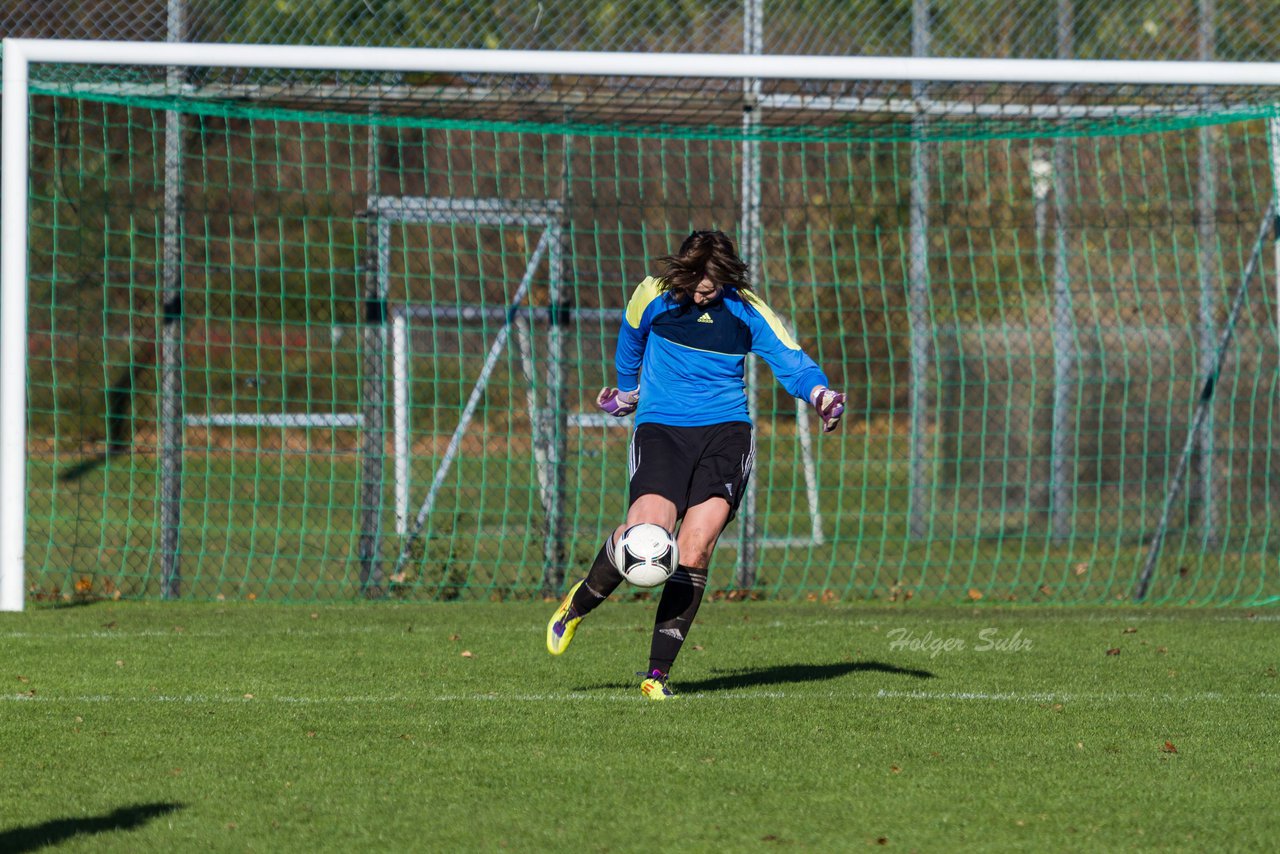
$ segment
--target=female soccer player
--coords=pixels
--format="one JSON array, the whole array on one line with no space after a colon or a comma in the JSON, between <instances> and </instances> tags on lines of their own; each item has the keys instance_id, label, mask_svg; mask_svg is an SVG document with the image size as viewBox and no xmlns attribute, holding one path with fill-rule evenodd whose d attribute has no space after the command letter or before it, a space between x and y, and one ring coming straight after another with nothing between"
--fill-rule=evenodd
<instances>
[{"instance_id":1,"label":"female soccer player","mask_svg":"<svg viewBox=\"0 0 1280 854\"><path fill-rule=\"evenodd\" d=\"M626 519L605 542L585 578L573 585L547 625L547 649L553 656L564 653L582 619L603 602L623 580L613 561L613 544L629 526L649 522L678 533L680 565L664 587L658 606L642 693L653 701L674 696L666 681L697 612L707 580L707 569L719 536L735 514L756 456L744 382L744 357L753 352L762 357L788 392L813 404L821 418L824 432L834 430L843 414L845 395L828 388L828 379L812 359L802 351L773 312L747 288L745 264L726 235L718 231L695 231L684 241L678 253L659 260L665 270L661 278L648 277L637 286L626 309L616 350L617 387L604 387L596 399L598 407L615 418L636 413L630 452L630 505Z\"/></svg>"}]
</instances>

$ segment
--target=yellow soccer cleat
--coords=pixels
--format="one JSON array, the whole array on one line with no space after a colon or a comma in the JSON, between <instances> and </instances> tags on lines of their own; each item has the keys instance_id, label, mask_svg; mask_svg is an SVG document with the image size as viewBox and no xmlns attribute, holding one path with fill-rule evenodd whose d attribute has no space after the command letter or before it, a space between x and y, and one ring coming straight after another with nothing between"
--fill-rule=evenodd
<instances>
[{"instance_id":1,"label":"yellow soccer cleat","mask_svg":"<svg viewBox=\"0 0 1280 854\"><path fill-rule=\"evenodd\" d=\"M676 698L676 694L667 686L667 676L658 670L653 670L641 685L641 692L648 699L652 701L663 701Z\"/></svg>"},{"instance_id":2,"label":"yellow soccer cleat","mask_svg":"<svg viewBox=\"0 0 1280 854\"><path fill-rule=\"evenodd\" d=\"M550 620L547 627L546 644L548 652L554 656L558 656L566 650L572 639L578 625L583 617L568 618L570 609L574 595L580 586L584 583L585 579L578 582L571 587Z\"/></svg>"}]
</instances>

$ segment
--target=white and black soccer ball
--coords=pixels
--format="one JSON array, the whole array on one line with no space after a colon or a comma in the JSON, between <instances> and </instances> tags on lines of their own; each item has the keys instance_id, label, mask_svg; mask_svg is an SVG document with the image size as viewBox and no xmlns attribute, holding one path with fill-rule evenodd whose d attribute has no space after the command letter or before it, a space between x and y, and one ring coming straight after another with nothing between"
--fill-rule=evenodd
<instances>
[{"instance_id":1,"label":"white and black soccer ball","mask_svg":"<svg viewBox=\"0 0 1280 854\"><path fill-rule=\"evenodd\" d=\"M679 558L677 543L670 533L658 524L640 523L627 528L614 547L614 564L625 579L635 586L647 588L657 586L668 580L676 570Z\"/></svg>"}]
</instances>

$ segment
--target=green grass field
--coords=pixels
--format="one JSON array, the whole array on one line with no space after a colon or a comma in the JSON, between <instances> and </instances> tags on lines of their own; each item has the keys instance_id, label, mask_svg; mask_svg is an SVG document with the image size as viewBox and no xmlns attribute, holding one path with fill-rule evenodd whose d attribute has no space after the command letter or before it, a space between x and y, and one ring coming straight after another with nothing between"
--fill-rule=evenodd
<instances>
[{"instance_id":1,"label":"green grass field","mask_svg":"<svg viewBox=\"0 0 1280 854\"><path fill-rule=\"evenodd\" d=\"M1280 692L1277 611L861 607L857 606L708 601L673 676L679 700L661 705L643 700L633 673L645 665L653 603L611 602L586 622L566 655L554 660L542 648L548 603L312 606L229 604L104 603L1 615L0 850L137 851L788 850L1270 850L1280 832L1280 754L1276 747Z\"/></svg>"},{"instance_id":2,"label":"green grass field","mask_svg":"<svg viewBox=\"0 0 1280 854\"><path fill-rule=\"evenodd\" d=\"M811 542L812 519L795 439L761 440L757 532L776 544L762 549L753 592L776 600L833 594L846 603L910 595L934 604L964 603L975 588L990 602L1105 605L1131 596L1157 525L1160 494L1136 497L1128 512L1077 502L1078 529L1062 541L1051 537L1044 518L969 503L939 488L927 537L911 538L907 468L878 440L848 440L876 457L819 467L823 542ZM351 454L257 452L251 442L243 454L188 455L180 538L182 596L189 599L281 601L313 604L354 601L361 595L359 457ZM111 462L68 484L57 475L83 456L35 457L28 466L26 565L29 593L43 600L96 597L161 598L159 462L155 455L137 454ZM392 592L401 601L540 597L544 584L546 523L528 450L460 456L417 544L421 553ZM1209 544L1192 516L1178 518L1167 536L1148 599L1151 604L1260 606L1280 602L1273 521L1231 515L1224 509L1224 530L1237 532ZM568 470L564 572L570 580L586 573L605 534L625 515L626 431L574 445ZM720 537L713 586L730 587L740 539L741 515ZM381 553L383 571L393 572L403 542L397 535L390 480L383 502ZM432 478L438 459L421 455L411 473L414 513ZM979 519L1005 519L1009 529L991 534ZM1244 502L1249 512L1265 512L1269 504Z\"/></svg>"}]
</instances>

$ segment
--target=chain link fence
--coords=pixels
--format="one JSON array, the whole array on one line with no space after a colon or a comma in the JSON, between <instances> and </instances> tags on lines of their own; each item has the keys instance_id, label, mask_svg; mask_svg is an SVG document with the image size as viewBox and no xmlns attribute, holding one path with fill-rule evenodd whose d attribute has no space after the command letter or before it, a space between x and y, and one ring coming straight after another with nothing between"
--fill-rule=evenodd
<instances>
[{"instance_id":1,"label":"chain link fence","mask_svg":"<svg viewBox=\"0 0 1280 854\"><path fill-rule=\"evenodd\" d=\"M1230 405L1204 430L1189 424L1186 403L1273 187L1270 93L1077 89L812 82L746 93L739 82L603 79L594 83L473 75L383 77L285 71L291 85L245 70L109 69L121 87L59 87L64 69L47 66L33 130L36 212L32 248L45 301L31 311L48 370L33 386L32 542L39 589L56 598L117 558L120 569L88 584L104 595L177 595L181 555L184 590L205 596L351 597L380 554L412 596L535 595L590 559L605 519L621 511L603 501L612 439L577 447L573 483L544 474L571 450L542 436L550 405L523 404L529 373L508 376L508 411L529 417L470 463L432 548L415 555L416 579L364 538L381 520L382 450L357 449L349 419L386 408L357 392L357 290L378 278L357 260L368 250L370 196L551 201L562 210L564 281L585 310L617 309L622 287L695 222L737 227L754 267L783 289L802 338L821 342L842 386L865 403L858 428L842 434L837 486L817 487L809 450L783 466L739 515L737 587L783 595L989 592L1062 601L1104 601L1123 594L1146 537L1174 530L1164 599L1265 601L1275 589L1261 562L1272 553L1273 428L1262 385L1275 376L1269 325L1275 305L1261 300L1239 331ZM549 50L1110 59L1268 60L1277 34L1258 0L845 0L482 4L360 0L217 0L0 2L0 35L44 38ZM453 221L404 224L422 270L394 269L404 283L450 269L475 282L458 304L505 318L510 295L483 292L482 282L520 280L532 234L499 253L480 251ZM330 397L328 445L299 429L253 445L254 473L246 476L239 439L209 438L244 398L250 412L234 429L278 428L267 409ZM424 416L468 410L442 389L466 389L462 369L436 370L413 428L424 441L397 454L420 465L396 482L434 482L424 464L452 452ZM608 364L598 320L577 380L549 371L546 396L576 414ZM1198 456L1193 494L1176 506L1169 476L1193 428ZM794 415L765 400L783 454L800 447ZM1014 105L999 116L1035 120L1020 131L979 123L975 105ZM773 133L806 98L834 106L804 113L797 136ZM459 334L442 346L464 367L478 359ZM669 176L707 196L663 195ZM1152 106L1184 113L1140 128ZM206 384L183 384L181 350ZM189 338L169 306L181 291ZM209 401L182 401L182 388L206 389ZM199 288L223 301L196 311ZM666 123L658 137L623 126ZM859 132L824 135L858 116ZM539 306L562 309L549 284ZM333 387L298 391L300 377ZM440 353L436 332L420 349Z\"/></svg>"},{"instance_id":2,"label":"chain link fence","mask_svg":"<svg viewBox=\"0 0 1280 854\"><path fill-rule=\"evenodd\" d=\"M396 0L87 0L8 0L0 5L0 34L9 37L394 46L555 50L741 52L752 49L746 34L758 20L763 51L770 54L909 55L1040 58L1066 56L1090 59L1214 59L1240 61L1273 60L1280 44L1280 30L1271 24L1275 4L1258 0L823 0L703 0L621 0L587 3L553 0L506 5L454 0L433 4Z\"/></svg>"}]
</instances>

